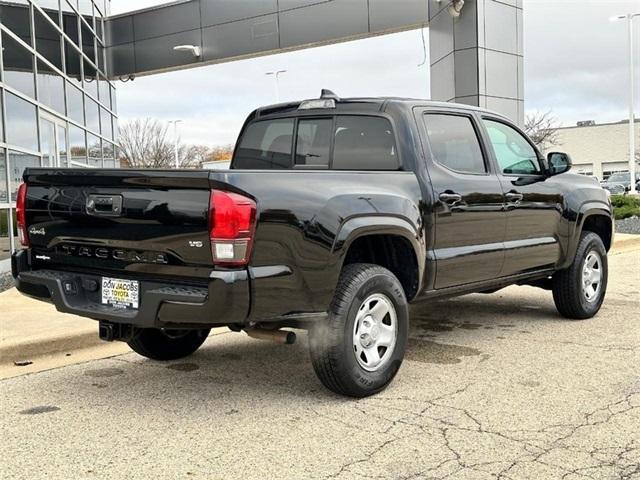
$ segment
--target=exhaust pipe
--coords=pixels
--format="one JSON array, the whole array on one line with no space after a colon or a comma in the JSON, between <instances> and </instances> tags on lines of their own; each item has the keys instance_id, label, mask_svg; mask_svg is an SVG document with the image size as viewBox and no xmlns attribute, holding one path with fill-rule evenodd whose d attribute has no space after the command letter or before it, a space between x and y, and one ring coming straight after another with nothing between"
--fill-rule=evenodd
<instances>
[{"instance_id":1,"label":"exhaust pipe","mask_svg":"<svg viewBox=\"0 0 640 480\"><path fill-rule=\"evenodd\" d=\"M263 340L267 340L282 344L294 344L296 340L296 334L290 331L261 329L257 328L250 329L246 329L245 331L247 335L253 338Z\"/></svg>"}]
</instances>

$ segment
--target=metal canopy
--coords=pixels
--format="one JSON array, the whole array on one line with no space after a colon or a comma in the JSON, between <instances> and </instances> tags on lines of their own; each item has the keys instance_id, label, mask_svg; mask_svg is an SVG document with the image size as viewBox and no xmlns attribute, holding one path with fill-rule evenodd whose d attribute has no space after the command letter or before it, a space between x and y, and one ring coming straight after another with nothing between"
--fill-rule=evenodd
<instances>
[{"instance_id":1,"label":"metal canopy","mask_svg":"<svg viewBox=\"0 0 640 480\"><path fill-rule=\"evenodd\" d=\"M150 74L231 61L429 26L431 79L431 96L433 100L456 101L497 110L519 122L523 120L522 0L466 0L459 16L452 15L449 7L453 0L184 0L108 18L105 27L107 38L107 60L111 78Z\"/></svg>"}]
</instances>

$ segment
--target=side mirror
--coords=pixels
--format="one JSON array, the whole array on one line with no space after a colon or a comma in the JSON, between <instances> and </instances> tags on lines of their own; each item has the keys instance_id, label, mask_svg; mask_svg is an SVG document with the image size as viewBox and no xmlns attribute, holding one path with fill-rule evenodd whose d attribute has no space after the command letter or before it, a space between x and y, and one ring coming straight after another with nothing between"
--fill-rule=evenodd
<instances>
[{"instance_id":1,"label":"side mirror","mask_svg":"<svg viewBox=\"0 0 640 480\"><path fill-rule=\"evenodd\" d=\"M568 154L560 152L551 152L547 155L548 171L548 175L551 176L560 174L569 171L572 165L571 159Z\"/></svg>"}]
</instances>

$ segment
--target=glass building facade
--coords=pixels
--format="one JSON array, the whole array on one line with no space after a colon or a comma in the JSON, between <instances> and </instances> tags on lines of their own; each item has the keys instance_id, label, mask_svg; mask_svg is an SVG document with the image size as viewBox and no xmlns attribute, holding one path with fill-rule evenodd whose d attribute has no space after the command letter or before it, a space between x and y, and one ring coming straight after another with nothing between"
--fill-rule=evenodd
<instances>
[{"instance_id":1,"label":"glass building facade","mask_svg":"<svg viewBox=\"0 0 640 480\"><path fill-rule=\"evenodd\" d=\"M117 113L114 84L108 79L105 57L104 18L109 14L109 0L0 0L0 133L0 261L8 257L14 246L14 213L16 192L25 167L114 167L116 162Z\"/></svg>"}]
</instances>

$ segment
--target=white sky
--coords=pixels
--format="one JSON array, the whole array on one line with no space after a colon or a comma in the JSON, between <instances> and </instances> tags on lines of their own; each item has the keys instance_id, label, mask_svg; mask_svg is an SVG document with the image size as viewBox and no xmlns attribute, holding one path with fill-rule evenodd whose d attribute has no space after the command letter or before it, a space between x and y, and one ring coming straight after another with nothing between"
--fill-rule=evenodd
<instances>
[{"instance_id":1,"label":"white sky","mask_svg":"<svg viewBox=\"0 0 640 480\"><path fill-rule=\"evenodd\" d=\"M254 108L276 102L275 80L264 72L284 69L288 71L280 77L280 95L282 101L318 97L321 88L329 88L341 96L397 96L429 98L429 61L421 66L424 56L420 29L396 34L305 50L139 78L132 82L118 83L118 107L121 122L134 118L182 119L180 126L182 140L186 142L213 145L233 143L246 115ZM525 109L551 111L562 124L571 125L580 120L617 121L628 117L628 72L627 31L625 22L609 23L608 18L616 14L640 11L640 0L525 0L524 8L525 34ZM154 0L111 0L112 15L165 2ZM635 51L640 53L640 35L635 36ZM640 70L636 90L640 93ZM636 21L636 32L640 32L640 21ZM428 43L428 30L423 33Z\"/></svg>"}]
</instances>

